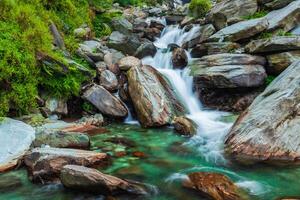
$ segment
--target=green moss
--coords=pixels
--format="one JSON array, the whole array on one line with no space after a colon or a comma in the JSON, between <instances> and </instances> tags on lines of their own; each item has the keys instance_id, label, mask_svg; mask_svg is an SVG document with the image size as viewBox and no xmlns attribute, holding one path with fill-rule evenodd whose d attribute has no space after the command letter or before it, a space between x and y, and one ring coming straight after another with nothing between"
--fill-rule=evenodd
<instances>
[{"instance_id":1,"label":"green moss","mask_svg":"<svg viewBox=\"0 0 300 200\"><path fill-rule=\"evenodd\" d=\"M194 17L200 18L205 16L210 9L211 9L212 5L210 0L192 0L189 6L189 10L191 15Z\"/></svg>"},{"instance_id":2,"label":"green moss","mask_svg":"<svg viewBox=\"0 0 300 200\"><path fill-rule=\"evenodd\" d=\"M266 85L268 85L277 77L270 75L269 75L266 80Z\"/></svg>"},{"instance_id":3,"label":"green moss","mask_svg":"<svg viewBox=\"0 0 300 200\"><path fill-rule=\"evenodd\" d=\"M268 11L262 10L255 12L254 14L242 17L243 19L247 20L259 18L266 16L268 13Z\"/></svg>"},{"instance_id":4,"label":"green moss","mask_svg":"<svg viewBox=\"0 0 300 200\"><path fill-rule=\"evenodd\" d=\"M284 31L283 29L280 29L274 32L263 32L257 37L260 39L267 39L277 36L292 36L293 34L289 32Z\"/></svg>"},{"instance_id":5,"label":"green moss","mask_svg":"<svg viewBox=\"0 0 300 200\"><path fill-rule=\"evenodd\" d=\"M121 12L116 10L117 11L111 11L105 12L101 14L96 15L93 21L94 30L96 35L96 37L101 37L105 36L110 35L112 31L110 27L111 27L111 23L110 25L112 19L117 17L121 17L122 13Z\"/></svg>"}]
</instances>

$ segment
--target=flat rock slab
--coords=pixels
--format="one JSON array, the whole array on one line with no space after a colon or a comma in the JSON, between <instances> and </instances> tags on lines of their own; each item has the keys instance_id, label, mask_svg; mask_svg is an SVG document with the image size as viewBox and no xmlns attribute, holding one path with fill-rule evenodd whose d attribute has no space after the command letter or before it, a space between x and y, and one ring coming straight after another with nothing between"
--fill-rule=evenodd
<instances>
[{"instance_id":1,"label":"flat rock slab","mask_svg":"<svg viewBox=\"0 0 300 200\"><path fill-rule=\"evenodd\" d=\"M300 50L300 37L298 36L278 36L272 38L266 39L254 40L247 44L245 48L246 52L251 53L267 53L282 52L287 51Z\"/></svg>"},{"instance_id":2,"label":"flat rock slab","mask_svg":"<svg viewBox=\"0 0 300 200\"><path fill-rule=\"evenodd\" d=\"M30 147L31 144L35 138L35 130L31 126L20 121L9 118L2 118L2 121L0 121L0 172L2 172L12 168L17 165L18 161L27 151Z\"/></svg>"},{"instance_id":3,"label":"flat rock slab","mask_svg":"<svg viewBox=\"0 0 300 200\"><path fill-rule=\"evenodd\" d=\"M27 167L31 180L35 182L39 182L43 183L45 182L58 180L57 179L64 165L72 164L81 165L91 167L97 167L106 166L109 162L109 157L104 153L99 153L91 151L80 150L63 148L35 148L25 156L25 164Z\"/></svg>"},{"instance_id":4,"label":"flat rock slab","mask_svg":"<svg viewBox=\"0 0 300 200\"><path fill-rule=\"evenodd\" d=\"M256 19L239 22L232 25L226 27L222 29L210 37L208 41L218 42L216 41L230 41L234 42L250 38L267 29L269 24L267 20L263 18L260 18Z\"/></svg>"},{"instance_id":5,"label":"flat rock slab","mask_svg":"<svg viewBox=\"0 0 300 200\"><path fill-rule=\"evenodd\" d=\"M89 168L83 166L73 165L65 165L62 170L60 177L62 182L64 186L68 188L87 192L91 192L100 194L109 195L124 194L139 195L143 195L147 194L144 188L139 185L110 175L104 174L99 171L95 169Z\"/></svg>"},{"instance_id":6,"label":"flat rock slab","mask_svg":"<svg viewBox=\"0 0 300 200\"><path fill-rule=\"evenodd\" d=\"M300 51L288 51L290 52L285 52L281 53L273 54L266 56L268 63L269 64L267 68L269 74L270 73L275 75L279 75L281 73L289 66L294 62L298 60L300 60Z\"/></svg>"},{"instance_id":7,"label":"flat rock slab","mask_svg":"<svg viewBox=\"0 0 300 200\"><path fill-rule=\"evenodd\" d=\"M263 93L258 96L247 110L241 114L239 118L228 135L225 142L225 148L228 156L237 161L246 164L252 164L258 162L280 165L285 164L300 164L300 137L299 133L300 127L300 72L300 61L296 61L290 66L273 81L266 89Z\"/></svg>"}]
</instances>

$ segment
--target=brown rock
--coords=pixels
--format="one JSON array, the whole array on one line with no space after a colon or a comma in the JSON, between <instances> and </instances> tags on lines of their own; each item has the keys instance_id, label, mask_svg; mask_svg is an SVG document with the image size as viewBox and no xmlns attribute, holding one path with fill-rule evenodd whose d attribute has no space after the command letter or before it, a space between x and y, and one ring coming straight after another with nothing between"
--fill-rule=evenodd
<instances>
[{"instance_id":1,"label":"brown rock","mask_svg":"<svg viewBox=\"0 0 300 200\"><path fill-rule=\"evenodd\" d=\"M191 136L197 133L197 124L187 117L182 116L180 117L175 117L174 122L173 120L173 125L176 131L177 132L183 135L186 135Z\"/></svg>"},{"instance_id":2,"label":"brown rock","mask_svg":"<svg viewBox=\"0 0 300 200\"><path fill-rule=\"evenodd\" d=\"M184 49L180 48L176 48L172 53L172 59L173 67L175 68L179 68L181 69L187 66L188 62L188 58Z\"/></svg>"}]
</instances>

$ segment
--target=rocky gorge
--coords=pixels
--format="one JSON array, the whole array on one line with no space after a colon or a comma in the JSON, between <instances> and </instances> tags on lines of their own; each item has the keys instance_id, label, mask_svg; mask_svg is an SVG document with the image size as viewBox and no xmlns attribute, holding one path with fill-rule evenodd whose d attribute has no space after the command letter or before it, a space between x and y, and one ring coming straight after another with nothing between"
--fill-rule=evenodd
<instances>
[{"instance_id":1,"label":"rocky gorge","mask_svg":"<svg viewBox=\"0 0 300 200\"><path fill-rule=\"evenodd\" d=\"M27 115L16 116L11 113L0 119L0 199L166 199L170 200L195 199L236 200L245 199L299 199L300 157L299 117L300 93L300 31L300 1L256 0L224 0L208 3L212 5L203 16L192 15L193 1L189 4L166 2L151 6L123 6L117 3L113 4L109 11L122 13L110 20L111 33L98 38L93 32L93 28L86 24L76 28L72 33L79 43L74 52L78 59L74 59L66 47L65 33L54 23L49 26L54 51L64 52L63 61L44 53L38 53L37 58L44 68L54 70L58 77L72 72L75 68L86 78L80 85L79 95L68 98L60 98L47 92L42 86L36 99L38 107ZM95 15L105 11L94 10ZM87 63L88 67L80 63Z\"/></svg>"}]
</instances>

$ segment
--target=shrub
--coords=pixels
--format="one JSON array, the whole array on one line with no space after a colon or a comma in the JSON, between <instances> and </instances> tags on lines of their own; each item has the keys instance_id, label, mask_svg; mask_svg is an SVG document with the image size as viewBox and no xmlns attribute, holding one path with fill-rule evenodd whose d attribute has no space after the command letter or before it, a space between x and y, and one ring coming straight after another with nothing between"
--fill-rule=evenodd
<instances>
[{"instance_id":1,"label":"shrub","mask_svg":"<svg viewBox=\"0 0 300 200\"><path fill-rule=\"evenodd\" d=\"M211 8L212 5L210 0L192 0L189 6L189 10L192 16L197 17L197 18L204 17Z\"/></svg>"}]
</instances>

